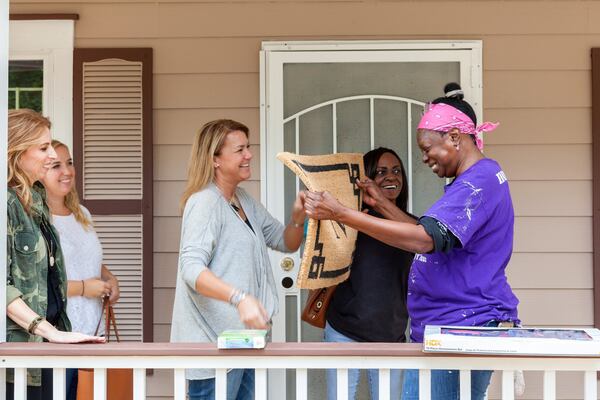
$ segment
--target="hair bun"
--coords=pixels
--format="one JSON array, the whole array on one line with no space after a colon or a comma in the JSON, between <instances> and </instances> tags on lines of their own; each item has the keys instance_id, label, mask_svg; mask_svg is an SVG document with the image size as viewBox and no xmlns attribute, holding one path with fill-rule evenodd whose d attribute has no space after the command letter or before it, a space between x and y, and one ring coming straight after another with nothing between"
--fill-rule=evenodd
<instances>
[{"instance_id":1,"label":"hair bun","mask_svg":"<svg viewBox=\"0 0 600 400\"><path fill-rule=\"evenodd\" d=\"M446 84L444 88L445 97L448 98L454 98L458 100L463 100L464 96L464 92L463 92L461 87L458 83L452 82L447 84Z\"/></svg>"}]
</instances>

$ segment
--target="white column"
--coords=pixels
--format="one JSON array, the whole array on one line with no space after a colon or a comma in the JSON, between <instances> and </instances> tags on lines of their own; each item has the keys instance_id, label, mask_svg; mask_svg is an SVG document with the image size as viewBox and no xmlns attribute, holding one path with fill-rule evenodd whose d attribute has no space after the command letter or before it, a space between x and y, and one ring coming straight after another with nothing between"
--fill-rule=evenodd
<instances>
[{"instance_id":1,"label":"white column","mask_svg":"<svg viewBox=\"0 0 600 400\"><path fill-rule=\"evenodd\" d=\"M174 369L174 400L186 400L186 390L185 369Z\"/></svg>"},{"instance_id":2,"label":"white column","mask_svg":"<svg viewBox=\"0 0 600 400\"><path fill-rule=\"evenodd\" d=\"M267 400L267 370L263 368L255 368L255 400Z\"/></svg>"},{"instance_id":3,"label":"white column","mask_svg":"<svg viewBox=\"0 0 600 400\"><path fill-rule=\"evenodd\" d=\"M9 33L9 4L8 0L0 1L0 165L6 165L7 143L7 120L8 98L8 55ZM3 244L6 242L6 189L0 192L0 238ZM5 342L6 338L6 295L0 296L0 310L2 310L2 315L0 318L0 343ZM6 376L5 371L2 367L0 370L0 400L5 400ZM6 262L0 262L0 277L6 277ZM6 260L6 246L0 246L0 260ZM0 279L0 293L6 293L6 279ZM6 188L6 174L0 174L0 187Z\"/></svg>"},{"instance_id":4,"label":"white column","mask_svg":"<svg viewBox=\"0 0 600 400\"><path fill-rule=\"evenodd\" d=\"M307 369L296 369L296 400L308 400L307 379Z\"/></svg>"},{"instance_id":5,"label":"white column","mask_svg":"<svg viewBox=\"0 0 600 400\"><path fill-rule=\"evenodd\" d=\"M26 400L27 375L25 368L15 368L14 377L14 400Z\"/></svg>"},{"instance_id":6,"label":"white column","mask_svg":"<svg viewBox=\"0 0 600 400\"><path fill-rule=\"evenodd\" d=\"M379 383L379 400L390 400L390 369L379 369L378 379Z\"/></svg>"},{"instance_id":7,"label":"white column","mask_svg":"<svg viewBox=\"0 0 600 400\"><path fill-rule=\"evenodd\" d=\"M57 399L61 400L66 398L66 389L65 385L66 381L66 368L53 368L53 399Z\"/></svg>"},{"instance_id":8,"label":"white column","mask_svg":"<svg viewBox=\"0 0 600 400\"><path fill-rule=\"evenodd\" d=\"M427 400L431 399L431 370L425 369L420 369L419 372L419 398L423 400Z\"/></svg>"},{"instance_id":9,"label":"white column","mask_svg":"<svg viewBox=\"0 0 600 400\"><path fill-rule=\"evenodd\" d=\"M544 400L556 400L556 371L544 371L543 390L543 396Z\"/></svg>"},{"instance_id":10,"label":"white column","mask_svg":"<svg viewBox=\"0 0 600 400\"><path fill-rule=\"evenodd\" d=\"M94 368L94 400L106 400L107 398L106 394L107 382L107 368Z\"/></svg>"},{"instance_id":11,"label":"white column","mask_svg":"<svg viewBox=\"0 0 600 400\"><path fill-rule=\"evenodd\" d=\"M591 371L585 371L584 384L584 400L597 400L597 372L593 370Z\"/></svg>"},{"instance_id":12,"label":"white column","mask_svg":"<svg viewBox=\"0 0 600 400\"><path fill-rule=\"evenodd\" d=\"M514 371L510 370L502 371L502 400L514 400Z\"/></svg>"},{"instance_id":13,"label":"white column","mask_svg":"<svg viewBox=\"0 0 600 400\"><path fill-rule=\"evenodd\" d=\"M135 368L133 372L133 400L145 400L146 396L146 369L140 368Z\"/></svg>"},{"instance_id":14,"label":"white column","mask_svg":"<svg viewBox=\"0 0 600 400\"><path fill-rule=\"evenodd\" d=\"M338 368L337 371L337 400L344 400L348 399L348 369Z\"/></svg>"},{"instance_id":15,"label":"white column","mask_svg":"<svg viewBox=\"0 0 600 400\"><path fill-rule=\"evenodd\" d=\"M471 371L469 370L460 370L460 399L463 400L471 400Z\"/></svg>"},{"instance_id":16,"label":"white column","mask_svg":"<svg viewBox=\"0 0 600 400\"><path fill-rule=\"evenodd\" d=\"M215 384L215 400L226 400L227 382L227 369L220 368L216 369Z\"/></svg>"},{"instance_id":17,"label":"white column","mask_svg":"<svg viewBox=\"0 0 600 400\"><path fill-rule=\"evenodd\" d=\"M9 4L8 0L0 0L0 165L6 165L7 143L7 120L8 98L8 67L9 25ZM6 241L6 189L0 192L0 237L4 244ZM0 319L0 342L5 342L6 338L6 295L0 296L0 309L4 310L3 315ZM0 276L6 277L6 262L0 262ZM6 246L0 246L0 260L6 260ZM0 279L0 293L6 293L6 279ZM6 174L0 174L0 187L6 188ZM1 387L5 388L5 382L4 369L1 369L0 380ZM5 390L2 388L0 399L4 398Z\"/></svg>"}]
</instances>

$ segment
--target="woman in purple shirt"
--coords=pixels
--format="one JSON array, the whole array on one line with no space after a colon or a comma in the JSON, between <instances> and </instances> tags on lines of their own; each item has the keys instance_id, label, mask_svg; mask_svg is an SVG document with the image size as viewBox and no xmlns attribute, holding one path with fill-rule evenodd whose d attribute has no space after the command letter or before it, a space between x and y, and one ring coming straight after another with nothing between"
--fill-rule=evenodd
<instances>
[{"instance_id":1,"label":"woman in purple shirt","mask_svg":"<svg viewBox=\"0 0 600 400\"><path fill-rule=\"evenodd\" d=\"M470 105L463 100L463 93L458 84L452 83L445 86L445 97L434 100L420 121L417 132L417 141L423 155L422 159L439 178L455 178L445 189L445 194L414 224L401 212L395 210L396 218L383 220L344 207L327 192L309 192L305 204L307 215L312 218L336 220L390 245L416 253L409 277L408 308L411 319L411 338L413 342L422 342L425 325L493 326L518 323L517 307L518 301L507 282L505 270L512 254L514 215L507 179L498 162L484 157L481 151L480 133L494 130L497 124L485 123L477 127L476 115ZM432 375L431 399L459 399L459 372L433 370ZM492 371L471 371L471 395L473 400L484 398ZM405 372L403 400L418 399L418 370ZM381 198L371 181L362 184L368 202L380 202ZM388 204L379 207L392 207Z\"/></svg>"}]
</instances>

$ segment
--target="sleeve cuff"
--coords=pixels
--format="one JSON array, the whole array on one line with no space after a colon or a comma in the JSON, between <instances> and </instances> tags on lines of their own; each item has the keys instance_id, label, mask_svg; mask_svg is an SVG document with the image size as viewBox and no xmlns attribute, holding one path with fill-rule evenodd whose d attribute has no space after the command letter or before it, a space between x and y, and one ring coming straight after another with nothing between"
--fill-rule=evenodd
<instances>
[{"instance_id":1,"label":"sleeve cuff","mask_svg":"<svg viewBox=\"0 0 600 400\"><path fill-rule=\"evenodd\" d=\"M206 266L202 266L198 268L190 267L184 268L182 271L182 277L184 282L191 288L195 291L196 289L196 282L200 273L204 271L204 270L208 268Z\"/></svg>"},{"instance_id":2,"label":"sleeve cuff","mask_svg":"<svg viewBox=\"0 0 600 400\"><path fill-rule=\"evenodd\" d=\"M7 290L6 299L6 304L8 305L12 302L18 298L22 297L23 293L15 287L11 285L7 285L6 290Z\"/></svg>"}]
</instances>

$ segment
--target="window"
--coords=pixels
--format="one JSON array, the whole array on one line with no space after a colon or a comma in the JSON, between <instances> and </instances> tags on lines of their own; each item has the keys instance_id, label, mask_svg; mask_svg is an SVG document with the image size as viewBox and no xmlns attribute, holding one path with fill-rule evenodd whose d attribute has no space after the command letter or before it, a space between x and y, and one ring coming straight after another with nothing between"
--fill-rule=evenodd
<instances>
[{"instance_id":1,"label":"window","mask_svg":"<svg viewBox=\"0 0 600 400\"><path fill-rule=\"evenodd\" d=\"M8 109L14 109L28 108L39 112L43 112L43 60L11 60L9 63L8 98Z\"/></svg>"}]
</instances>

